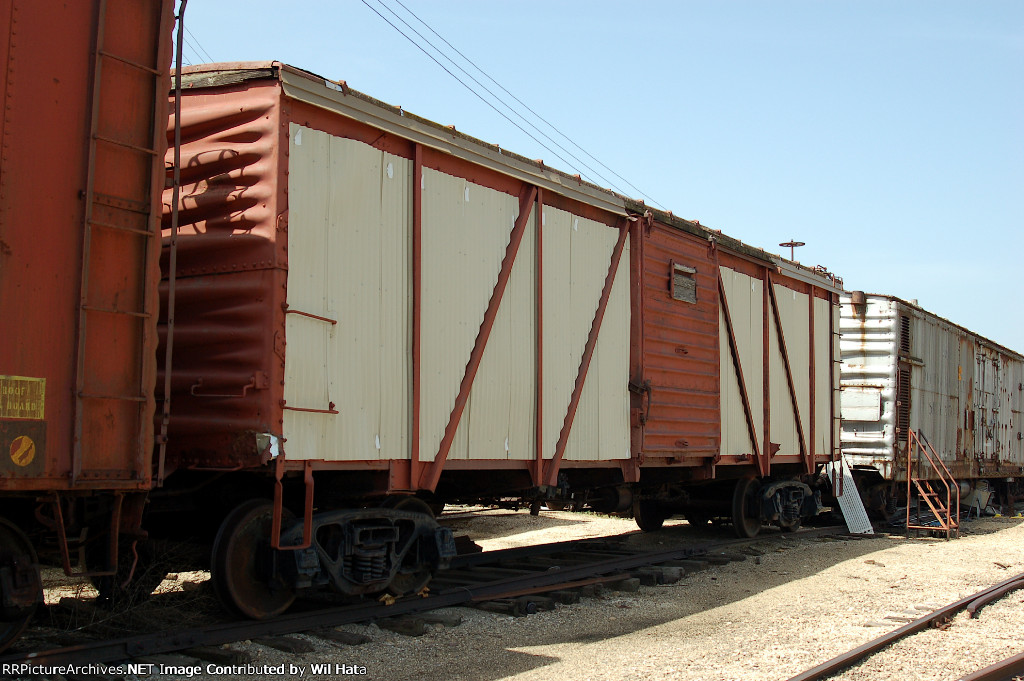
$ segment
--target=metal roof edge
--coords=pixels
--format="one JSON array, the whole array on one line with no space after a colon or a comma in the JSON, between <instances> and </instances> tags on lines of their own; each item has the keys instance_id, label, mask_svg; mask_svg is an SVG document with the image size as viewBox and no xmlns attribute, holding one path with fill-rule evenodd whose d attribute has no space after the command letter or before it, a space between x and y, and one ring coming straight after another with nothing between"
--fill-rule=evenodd
<instances>
[{"instance_id":1,"label":"metal roof edge","mask_svg":"<svg viewBox=\"0 0 1024 681\"><path fill-rule=\"evenodd\" d=\"M628 210L639 215L649 211L658 222L705 239L715 238L720 246L740 254L766 262L771 262L770 254L763 250L744 243L719 231L707 227L697 222L684 219L677 216L670 212L650 207L642 201L635 199L624 197L625 204Z\"/></svg>"},{"instance_id":2,"label":"metal roof edge","mask_svg":"<svg viewBox=\"0 0 1024 681\"><path fill-rule=\"evenodd\" d=\"M1024 354L1013 350L982 335L950 320L909 301L894 295L877 293L869 293L865 292L865 297L884 298L921 312L931 317L947 324L966 333L980 341L994 348L1013 356L1024 362ZM848 296L852 292L843 290L843 294Z\"/></svg>"},{"instance_id":3,"label":"metal roof edge","mask_svg":"<svg viewBox=\"0 0 1024 681\"><path fill-rule=\"evenodd\" d=\"M209 87L267 78L278 79L285 95L321 108L336 112L398 136L581 202L618 215L651 213L661 223L707 240L714 239L720 248L776 267L779 272L796 279L833 292L842 292L841 283L837 286L833 279L696 222L680 218L669 212L652 208L642 201L627 197L536 161L532 160L406 111L348 87L344 81L332 81L309 71L277 61L252 61L198 65L183 68L182 73L193 86Z\"/></svg>"},{"instance_id":4,"label":"metal roof edge","mask_svg":"<svg viewBox=\"0 0 1024 681\"><path fill-rule=\"evenodd\" d=\"M285 64L280 64L279 77L285 94L290 97L341 114L409 140L532 184L618 215L626 215L624 197L563 172L553 169L472 137L410 113L347 87L343 82L334 82Z\"/></svg>"},{"instance_id":5,"label":"metal roof edge","mask_svg":"<svg viewBox=\"0 0 1024 681\"><path fill-rule=\"evenodd\" d=\"M789 277L838 294L844 293L842 281L829 273L820 272L802 265L793 262L776 255L770 256L780 273Z\"/></svg>"}]
</instances>

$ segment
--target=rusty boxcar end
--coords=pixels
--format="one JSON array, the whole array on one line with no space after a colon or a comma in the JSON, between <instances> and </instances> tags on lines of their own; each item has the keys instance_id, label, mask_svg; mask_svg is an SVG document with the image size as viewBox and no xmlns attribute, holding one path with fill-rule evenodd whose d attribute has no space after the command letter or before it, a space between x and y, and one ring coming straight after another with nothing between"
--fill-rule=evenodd
<instances>
[{"instance_id":1,"label":"rusty boxcar end","mask_svg":"<svg viewBox=\"0 0 1024 681\"><path fill-rule=\"evenodd\" d=\"M164 160L173 1L101 0L66 3L2 0L0 14L6 22L0 43L5 72L1 96L0 138L0 315L6 322L0 342L0 498L4 519L0 529L0 571L4 576L0 648L14 638L41 597L33 547L42 531L58 535L55 562L71 572L71 557L81 548L97 558L87 571L111 574L107 545L116 552L117 537L129 541L141 538L141 513L152 478L154 383L156 372L160 192L164 182Z\"/></svg>"}]
</instances>

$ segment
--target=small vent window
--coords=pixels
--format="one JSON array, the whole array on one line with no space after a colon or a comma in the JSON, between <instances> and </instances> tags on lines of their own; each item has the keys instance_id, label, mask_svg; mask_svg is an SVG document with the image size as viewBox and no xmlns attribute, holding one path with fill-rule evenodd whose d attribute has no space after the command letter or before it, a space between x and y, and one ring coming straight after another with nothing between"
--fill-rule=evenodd
<instances>
[{"instance_id":1,"label":"small vent window","mask_svg":"<svg viewBox=\"0 0 1024 681\"><path fill-rule=\"evenodd\" d=\"M696 271L697 269L676 263L672 263L671 280L671 291L673 299L694 304L697 300Z\"/></svg>"},{"instance_id":2,"label":"small vent window","mask_svg":"<svg viewBox=\"0 0 1024 681\"><path fill-rule=\"evenodd\" d=\"M910 318L907 316L900 316L901 325L900 348L901 352L909 355L911 348L911 331Z\"/></svg>"},{"instance_id":3,"label":"small vent window","mask_svg":"<svg viewBox=\"0 0 1024 681\"><path fill-rule=\"evenodd\" d=\"M897 385L897 431L900 435L900 440L906 440L906 435L909 430L910 418L911 382L911 372L909 368L902 368L898 370Z\"/></svg>"}]
</instances>

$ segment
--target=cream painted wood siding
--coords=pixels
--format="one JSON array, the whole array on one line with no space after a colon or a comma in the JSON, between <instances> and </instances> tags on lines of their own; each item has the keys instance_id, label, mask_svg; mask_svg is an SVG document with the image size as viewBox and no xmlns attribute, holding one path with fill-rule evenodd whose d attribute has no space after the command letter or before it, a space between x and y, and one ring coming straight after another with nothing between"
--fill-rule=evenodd
<instances>
[{"instance_id":1,"label":"cream painted wood siding","mask_svg":"<svg viewBox=\"0 0 1024 681\"><path fill-rule=\"evenodd\" d=\"M810 382L810 354L809 319L810 315L808 295L800 293L779 284L774 284L775 295L783 328L794 385L801 423L809 450L813 450L814 445L810 440L811 403L809 390ZM781 448L779 454L799 454L800 450L794 438L788 447ZM827 359L824 365L815 367L818 375L827 375ZM827 422L816 422L816 428L827 427ZM773 397L772 405L773 411L780 405ZM776 437L776 431L772 430L772 442L780 442ZM787 406L792 403L786 387ZM820 322L816 317L816 331ZM792 409L790 405L788 413L792 414ZM827 318L824 325L827 331ZM794 423L792 432L796 432Z\"/></svg>"},{"instance_id":2,"label":"cream painted wood siding","mask_svg":"<svg viewBox=\"0 0 1024 681\"><path fill-rule=\"evenodd\" d=\"M434 459L451 415L468 362L498 276L513 227L519 212L518 198L430 169L423 169L421 378L421 413L420 458L426 462ZM536 388L534 271L535 267L535 208L531 205L531 214L513 269L450 452L448 459L531 459L535 457L534 397Z\"/></svg>"},{"instance_id":3,"label":"cream painted wood siding","mask_svg":"<svg viewBox=\"0 0 1024 681\"><path fill-rule=\"evenodd\" d=\"M284 434L289 459L357 460L409 458L411 445L412 374L411 359L412 307L411 257L412 163L364 144L292 124L289 154L289 256L287 337ZM420 460L434 460L447 426L519 212L519 198L428 168L423 169ZM537 209L532 204L524 235L448 459L536 459L537 339ZM544 209L544 446L547 459L553 455L618 235L614 228L552 208ZM620 459L630 456L628 373L630 316L628 245L620 264L565 456L567 460ZM336 320L336 325L295 312Z\"/></svg>"},{"instance_id":4,"label":"cream painted wood siding","mask_svg":"<svg viewBox=\"0 0 1024 681\"><path fill-rule=\"evenodd\" d=\"M757 440L763 444L763 317L764 311L762 281L722 266L720 271L734 331ZM724 306L720 306L719 337L721 364L720 378L722 438L721 454L726 456L752 454L755 450L751 442L741 395L739 377L730 348Z\"/></svg>"},{"instance_id":5,"label":"cream painted wood siding","mask_svg":"<svg viewBox=\"0 0 1024 681\"><path fill-rule=\"evenodd\" d=\"M543 229L543 368L544 372L543 401L544 409L543 428L544 458L551 458L554 454L570 401L576 378L619 233L605 225L550 207L545 207ZM590 366L564 456L565 460L604 460L630 458L628 372L630 317L628 272L629 250L627 241L616 275L593 359Z\"/></svg>"},{"instance_id":6,"label":"cream painted wood siding","mask_svg":"<svg viewBox=\"0 0 1024 681\"><path fill-rule=\"evenodd\" d=\"M411 374L411 162L361 143L292 124L290 128L288 244L289 248L288 309L336 320L337 325L293 313L287 315L286 330L285 398L287 406L299 409L329 410L331 402L337 414L284 410L285 448L289 459L358 460L409 458Z\"/></svg>"},{"instance_id":7,"label":"cream painted wood siding","mask_svg":"<svg viewBox=\"0 0 1024 681\"><path fill-rule=\"evenodd\" d=\"M815 408L815 439L813 449L815 456L827 456L831 454L830 442L835 424L831 422L832 407L834 396L832 392L832 373L834 369L830 363L830 345L834 340L830 335L830 318L833 306L826 300L815 297L813 300L814 316Z\"/></svg>"},{"instance_id":8,"label":"cream painted wood siding","mask_svg":"<svg viewBox=\"0 0 1024 681\"><path fill-rule=\"evenodd\" d=\"M779 455L800 454L799 432L783 361L778 329L771 310L764 310L762 281L722 266L722 278L735 333L758 444L763 447L763 313L769 317L769 440L779 446ZM838 350L838 337L829 334L829 315L838 315L826 299L813 299L814 339L810 337L811 304L807 294L797 292L779 284L773 285L793 379L800 419L805 438L810 438L811 401L810 388L812 379L815 391L814 408L815 429L814 440L807 443L816 455L830 454L830 433L837 434L838 420L831 417L836 398L832 381L838 382L838 367L830 362L830 343ZM738 375L730 350L723 308L720 313L722 455L751 455L754 451L744 413ZM810 373L810 359L813 350L815 363L813 379Z\"/></svg>"}]
</instances>

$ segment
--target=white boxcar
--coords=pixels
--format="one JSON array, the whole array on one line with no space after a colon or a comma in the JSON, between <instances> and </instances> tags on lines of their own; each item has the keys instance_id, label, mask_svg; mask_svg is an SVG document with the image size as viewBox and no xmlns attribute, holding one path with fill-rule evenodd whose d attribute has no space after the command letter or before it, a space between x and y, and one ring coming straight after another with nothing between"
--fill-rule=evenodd
<instances>
[{"instance_id":1,"label":"white boxcar","mask_svg":"<svg viewBox=\"0 0 1024 681\"><path fill-rule=\"evenodd\" d=\"M1024 356L1008 349L906 301L890 296L855 292L841 297L841 385L842 451L852 466L876 471L887 480L906 481L907 430L922 431L958 480L1019 478L1024 472L1024 451L1022 411L1024 400Z\"/></svg>"}]
</instances>

